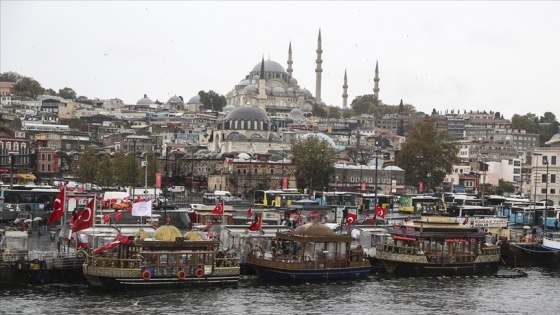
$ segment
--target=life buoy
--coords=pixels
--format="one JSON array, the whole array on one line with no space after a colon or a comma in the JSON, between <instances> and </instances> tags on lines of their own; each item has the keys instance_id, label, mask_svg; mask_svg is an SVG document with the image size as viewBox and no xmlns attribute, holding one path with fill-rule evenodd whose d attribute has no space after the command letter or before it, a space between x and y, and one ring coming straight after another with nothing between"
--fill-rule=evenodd
<instances>
[{"instance_id":1,"label":"life buoy","mask_svg":"<svg viewBox=\"0 0 560 315\"><path fill-rule=\"evenodd\" d=\"M187 276L186 272L183 270L179 270L177 274L178 279L180 280L184 280Z\"/></svg>"},{"instance_id":2,"label":"life buoy","mask_svg":"<svg viewBox=\"0 0 560 315\"><path fill-rule=\"evenodd\" d=\"M194 275L198 278L200 278L204 276L204 272L202 268L197 268L194 273Z\"/></svg>"},{"instance_id":3,"label":"life buoy","mask_svg":"<svg viewBox=\"0 0 560 315\"><path fill-rule=\"evenodd\" d=\"M142 273L142 278L147 281L148 280L150 280L152 276L152 273L148 270L144 270Z\"/></svg>"}]
</instances>

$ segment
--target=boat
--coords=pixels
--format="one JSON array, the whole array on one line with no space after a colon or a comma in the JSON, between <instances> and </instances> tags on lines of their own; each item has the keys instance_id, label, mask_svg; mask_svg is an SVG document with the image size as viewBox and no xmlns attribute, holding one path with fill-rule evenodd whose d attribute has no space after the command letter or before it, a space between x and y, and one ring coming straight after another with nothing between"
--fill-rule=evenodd
<instances>
[{"instance_id":1,"label":"boat","mask_svg":"<svg viewBox=\"0 0 560 315\"><path fill-rule=\"evenodd\" d=\"M546 237L542 237L540 231L537 227L523 226L522 230L518 229L510 230L508 237L503 237L501 247L501 255L504 262L508 265L516 267L544 267L560 265L560 256L554 247L558 245L558 236L554 235L556 233L544 233ZM546 247L545 245L546 238Z\"/></svg>"},{"instance_id":2,"label":"boat","mask_svg":"<svg viewBox=\"0 0 560 315\"><path fill-rule=\"evenodd\" d=\"M80 267L84 260L72 254L59 251L57 252L51 252L29 251L29 233L25 231L7 230L1 231L0 239L0 288L15 287L30 285L38 285L58 283L61 284L82 284L86 282Z\"/></svg>"},{"instance_id":3,"label":"boat","mask_svg":"<svg viewBox=\"0 0 560 315\"><path fill-rule=\"evenodd\" d=\"M253 268L259 279L263 280L296 282L302 281L337 280L350 280L367 278L371 271L371 265L361 248L351 249L352 236L348 234L335 234L332 228L322 223L318 219L314 219L310 222L297 227L293 232L277 232L275 238L269 240L265 239L253 239L248 252L246 262L249 268Z\"/></svg>"},{"instance_id":4,"label":"boat","mask_svg":"<svg viewBox=\"0 0 560 315\"><path fill-rule=\"evenodd\" d=\"M491 275L497 273L500 261L500 247L487 241L487 234L479 231L478 227L472 227L465 222L459 222L443 214L422 213L419 220L413 220L387 229L392 236L386 244L377 245L376 259L380 261L386 273L397 276L450 276Z\"/></svg>"},{"instance_id":5,"label":"boat","mask_svg":"<svg viewBox=\"0 0 560 315\"><path fill-rule=\"evenodd\" d=\"M117 234L112 241L91 251L80 251L85 258L83 266L83 273L91 286L95 288L111 289L118 288L144 288L203 286L212 285L237 284L240 276L240 270L237 258L227 258L219 249L219 241L212 239L203 239L203 235L192 230L183 235L175 226L169 225L159 226L152 235L144 231L140 230L134 235Z\"/></svg>"},{"instance_id":6,"label":"boat","mask_svg":"<svg viewBox=\"0 0 560 315\"><path fill-rule=\"evenodd\" d=\"M555 252L557 256L560 255L560 232L552 232L548 233L545 233L544 237L543 238L543 245L542 243L543 248L550 250Z\"/></svg>"}]
</instances>

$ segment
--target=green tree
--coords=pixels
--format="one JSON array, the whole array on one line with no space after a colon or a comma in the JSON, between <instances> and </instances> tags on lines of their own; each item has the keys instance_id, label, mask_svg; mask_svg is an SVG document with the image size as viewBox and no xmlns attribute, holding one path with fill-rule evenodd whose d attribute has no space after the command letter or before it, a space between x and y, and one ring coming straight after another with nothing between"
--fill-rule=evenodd
<instances>
[{"instance_id":1,"label":"green tree","mask_svg":"<svg viewBox=\"0 0 560 315\"><path fill-rule=\"evenodd\" d=\"M350 118L354 116L355 116L355 112L352 110L347 110L345 111L344 111L342 116L344 117L342 118Z\"/></svg>"},{"instance_id":2,"label":"green tree","mask_svg":"<svg viewBox=\"0 0 560 315\"><path fill-rule=\"evenodd\" d=\"M113 174L113 162L109 154L104 154L101 159L98 163L97 176L97 184L102 187L110 187L115 185L115 182Z\"/></svg>"},{"instance_id":3,"label":"green tree","mask_svg":"<svg viewBox=\"0 0 560 315\"><path fill-rule=\"evenodd\" d=\"M5 72L0 74L0 82L17 82L23 78L23 76L15 72Z\"/></svg>"},{"instance_id":4,"label":"green tree","mask_svg":"<svg viewBox=\"0 0 560 315\"><path fill-rule=\"evenodd\" d=\"M297 165L296 170L296 175L301 178L305 179L307 185L312 190L318 189L328 186L329 180L335 172L334 166L337 160L337 150L331 146L327 141L315 136L311 136L304 139L295 140L292 144L293 161Z\"/></svg>"},{"instance_id":5,"label":"green tree","mask_svg":"<svg viewBox=\"0 0 560 315\"><path fill-rule=\"evenodd\" d=\"M435 122L431 117L427 117L424 121L411 126L410 134L403 146L401 151L396 155L396 164L406 171L406 184L416 186L420 181L430 185L431 188L441 185L447 173L451 173L453 169L453 165L461 161L458 157L459 148L449 133L435 128Z\"/></svg>"},{"instance_id":6,"label":"green tree","mask_svg":"<svg viewBox=\"0 0 560 315\"><path fill-rule=\"evenodd\" d=\"M119 151L113 158L113 169L112 169L115 182L116 185L127 187L131 185L134 182L133 177L133 153L127 154L123 151Z\"/></svg>"},{"instance_id":7,"label":"green tree","mask_svg":"<svg viewBox=\"0 0 560 315\"><path fill-rule=\"evenodd\" d=\"M372 109L375 104L377 104L378 101L374 98L373 94L369 94L367 95L357 96L352 102L350 106L356 114L356 115L360 115L365 114L370 112L370 108Z\"/></svg>"},{"instance_id":8,"label":"green tree","mask_svg":"<svg viewBox=\"0 0 560 315\"><path fill-rule=\"evenodd\" d=\"M330 108L329 106L328 116L326 117L331 118L340 118L341 114L340 115L340 110L339 108L335 106L331 106Z\"/></svg>"},{"instance_id":9,"label":"green tree","mask_svg":"<svg viewBox=\"0 0 560 315\"><path fill-rule=\"evenodd\" d=\"M46 89L45 89L43 93L47 95L56 96L57 96L57 92L50 88Z\"/></svg>"},{"instance_id":10,"label":"green tree","mask_svg":"<svg viewBox=\"0 0 560 315\"><path fill-rule=\"evenodd\" d=\"M315 104L313 104L312 109L312 115L318 117L326 118L327 116L327 112L322 106Z\"/></svg>"},{"instance_id":11,"label":"green tree","mask_svg":"<svg viewBox=\"0 0 560 315\"><path fill-rule=\"evenodd\" d=\"M200 96L200 100L203 105L203 108L209 110L217 111L221 111L225 106L227 101L226 100L225 96L221 95L220 95L212 90L210 90L207 92L201 90L198 94Z\"/></svg>"},{"instance_id":12,"label":"green tree","mask_svg":"<svg viewBox=\"0 0 560 315\"><path fill-rule=\"evenodd\" d=\"M76 171L76 175L80 182L84 183L88 183L97 184L97 176L98 162L95 150L89 145L83 152L83 153L79 160L78 164L78 168Z\"/></svg>"},{"instance_id":13,"label":"green tree","mask_svg":"<svg viewBox=\"0 0 560 315\"><path fill-rule=\"evenodd\" d=\"M25 97L35 98L44 92L44 88L42 87L40 83L31 78L25 77L20 80L14 85L14 94Z\"/></svg>"},{"instance_id":14,"label":"green tree","mask_svg":"<svg viewBox=\"0 0 560 315\"><path fill-rule=\"evenodd\" d=\"M501 195L506 192L510 193L514 193L515 192L515 188L513 184L509 182L507 182L501 179L499 179L499 184L495 191L496 194Z\"/></svg>"},{"instance_id":15,"label":"green tree","mask_svg":"<svg viewBox=\"0 0 560 315\"><path fill-rule=\"evenodd\" d=\"M75 91L72 89L68 87L66 87L62 89L59 89L59 96L65 99L72 100L76 99L77 95Z\"/></svg>"}]
</instances>

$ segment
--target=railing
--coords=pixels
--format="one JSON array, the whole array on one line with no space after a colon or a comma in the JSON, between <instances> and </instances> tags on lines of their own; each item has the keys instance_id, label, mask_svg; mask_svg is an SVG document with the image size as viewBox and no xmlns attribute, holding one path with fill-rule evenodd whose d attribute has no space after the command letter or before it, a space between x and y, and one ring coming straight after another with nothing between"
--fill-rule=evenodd
<instances>
[{"instance_id":1,"label":"railing","mask_svg":"<svg viewBox=\"0 0 560 315\"><path fill-rule=\"evenodd\" d=\"M49 253L34 252L30 253L3 253L0 257L0 266L7 266L19 263L25 265L24 267L31 264L37 264L43 262L45 263L47 269L68 269L81 268L84 261L84 257L78 257L74 254L60 252L62 253Z\"/></svg>"},{"instance_id":2,"label":"railing","mask_svg":"<svg viewBox=\"0 0 560 315\"><path fill-rule=\"evenodd\" d=\"M93 266L100 267L123 268L139 268L141 263L141 258L129 259L119 259L115 257L92 257L87 261Z\"/></svg>"},{"instance_id":3,"label":"railing","mask_svg":"<svg viewBox=\"0 0 560 315\"><path fill-rule=\"evenodd\" d=\"M383 244L376 247L378 252L403 255L420 256L425 256L428 262L432 263L443 264L466 263L474 262L478 256L482 255L486 256L491 255L499 255L500 249L498 246L485 247L481 248L478 254L472 253L439 253L426 252L416 247L388 245L390 244Z\"/></svg>"}]
</instances>

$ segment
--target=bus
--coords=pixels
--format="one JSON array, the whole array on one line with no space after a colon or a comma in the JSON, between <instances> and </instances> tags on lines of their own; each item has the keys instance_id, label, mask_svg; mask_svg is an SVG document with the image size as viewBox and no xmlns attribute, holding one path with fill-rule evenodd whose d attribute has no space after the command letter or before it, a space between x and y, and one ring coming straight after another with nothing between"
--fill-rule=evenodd
<instances>
[{"instance_id":1,"label":"bus","mask_svg":"<svg viewBox=\"0 0 560 315\"><path fill-rule=\"evenodd\" d=\"M300 194L296 189L290 189L286 190L254 190L254 200L253 205L259 207L274 207L285 206L295 200L307 199L308 195L304 194ZM278 196L281 199L277 199Z\"/></svg>"},{"instance_id":2,"label":"bus","mask_svg":"<svg viewBox=\"0 0 560 315\"><path fill-rule=\"evenodd\" d=\"M16 210L24 210L28 211L51 210L53 204L60 190L55 188L41 188L25 189L12 189L2 190L0 194L3 198L2 202L7 205Z\"/></svg>"},{"instance_id":3,"label":"bus","mask_svg":"<svg viewBox=\"0 0 560 315\"><path fill-rule=\"evenodd\" d=\"M335 191L331 192L315 192L314 196L314 200L317 200L317 198L321 198L321 204L329 206L346 206L355 207L361 195L360 193L353 192Z\"/></svg>"},{"instance_id":4,"label":"bus","mask_svg":"<svg viewBox=\"0 0 560 315\"><path fill-rule=\"evenodd\" d=\"M420 195L415 195L417 196L409 195L404 195L399 198L399 202L398 211L401 212L415 213L416 212L434 212L439 211L442 207L443 200L439 198L434 196Z\"/></svg>"},{"instance_id":5,"label":"bus","mask_svg":"<svg viewBox=\"0 0 560 315\"><path fill-rule=\"evenodd\" d=\"M383 208L387 209L391 209L393 204L393 200L394 196L392 195L387 195L383 193L379 193L376 195L372 193L366 193L362 195L362 199L363 209L366 210L375 210L375 199L377 196L377 204L378 204Z\"/></svg>"}]
</instances>

